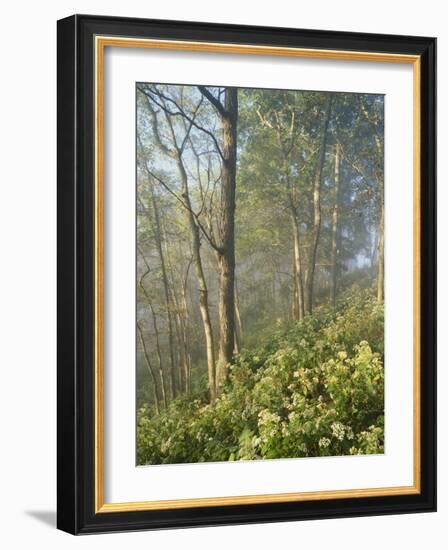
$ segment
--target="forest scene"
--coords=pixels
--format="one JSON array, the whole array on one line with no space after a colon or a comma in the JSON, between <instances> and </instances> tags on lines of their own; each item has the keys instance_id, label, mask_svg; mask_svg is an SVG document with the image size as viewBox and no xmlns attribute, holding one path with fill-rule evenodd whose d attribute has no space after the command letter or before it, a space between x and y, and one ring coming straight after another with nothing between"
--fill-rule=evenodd
<instances>
[{"instance_id":1,"label":"forest scene","mask_svg":"<svg viewBox=\"0 0 448 550\"><path fill-rule=\"evenodd\" d=\"M137 239L136 262L136 349L137 465L168 464L370 454L384 454L384 96L365 94L142 83L136 84Z\"/></svg>"}]
</instances>

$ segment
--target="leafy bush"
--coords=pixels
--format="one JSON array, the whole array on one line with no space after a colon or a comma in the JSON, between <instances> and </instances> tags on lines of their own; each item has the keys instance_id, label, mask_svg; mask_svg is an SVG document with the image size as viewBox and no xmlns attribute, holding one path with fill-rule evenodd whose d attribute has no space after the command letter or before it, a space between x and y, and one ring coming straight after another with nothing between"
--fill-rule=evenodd
<instances>
[{"instance_id":1,"label":"leafy bush","mask_svg":"<svg viewBox=\"0 0 448 550\"><path fill-rule=\"evenodd\" d=\"M283 329L273 336L265 346L251 351L244 350L234 358L227 382L215 404L209 404L201 397L184 396L175 400L160 415L154 416L145 406L138 411L137 456L138 464L152 464L326 456L384 453L384 428L383 307L377 303L371 291L353 288L346 292L335 308L317 310L314 315Z\"/></svg>"}]
</instances>

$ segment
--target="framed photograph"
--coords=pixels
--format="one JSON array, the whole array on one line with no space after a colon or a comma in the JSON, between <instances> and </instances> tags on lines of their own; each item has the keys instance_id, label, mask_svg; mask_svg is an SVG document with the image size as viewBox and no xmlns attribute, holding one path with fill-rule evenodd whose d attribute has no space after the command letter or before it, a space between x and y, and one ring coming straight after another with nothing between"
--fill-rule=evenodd
<instances>
[{"instance_id":1,"label":"framed photograph","mask_svg":"<svg viewBox=\"0 0 448 550\"><path fill-rule=\"evenodd\" d=\"M436 421L435 69L436 39L77 15L58 21L58 527L72 534L435 511L436 505Z\"/></svg>"}]
</instances>

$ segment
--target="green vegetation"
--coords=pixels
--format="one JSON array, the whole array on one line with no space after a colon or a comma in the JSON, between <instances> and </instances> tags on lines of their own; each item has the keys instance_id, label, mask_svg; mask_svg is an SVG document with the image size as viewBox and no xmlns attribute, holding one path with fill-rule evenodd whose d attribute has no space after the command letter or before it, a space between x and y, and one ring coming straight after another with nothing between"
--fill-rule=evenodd
<instances>
[{"instance_id":1,"label":"green vegetation","mask_svg":"<svg viewBox=\"0 0 448 550\"><path fill-rule=\"evenodd\" d=\"M383 424L384 180L384 96L366 94L161 84L137 82L136 160L137 164L137 301L136 322L137 344L137 464L180 463L382 453L384 445Z\"/></svg>"},{"instance_id":2,"label":"green vegetation","mask_svg":"<svg viewBox=\"0 0 448 550\"><path fill-rule=\"evenodd\" d=\"M274 334L259 347L236 354L219 397L210 404L206 376L202 385L195 393L181 395L169 403L167 408L156 415L151 407L143 406L138 410L137 451L137 464L155 464L326 456L382 453L384 449L384 430L383 305L376 300L375 291L354 286L342 294L334 307L316 307L313 316L306 316L303 320L279 323Z\"/></svg>"}]
</instances>

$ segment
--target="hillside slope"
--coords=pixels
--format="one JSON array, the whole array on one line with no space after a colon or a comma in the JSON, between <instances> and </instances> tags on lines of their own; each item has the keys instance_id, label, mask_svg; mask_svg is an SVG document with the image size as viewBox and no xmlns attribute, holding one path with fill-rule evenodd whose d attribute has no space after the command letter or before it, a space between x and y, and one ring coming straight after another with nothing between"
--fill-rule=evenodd
<instances>
[{"instance_id":1,"label":"hillside slope","mask_svg":"<svg viewBox=\"0 0 448 550\"><path fill-rule=\"evenodd\" d=\"M230 370L229 378L218 400L213 405L206 402L206 394L182 397L170 403L167 410L156 416L146 408L138 410L137 445L137 464L187 463L196 462L346 455L351 454L375 454L384 452L384 370L383 366L384 318L383 306L377 303L373 292L354 287L343 295L335 308L317 310L313 316L287 327L280 327L264 348L241 352L236 356Z\"/></svg>"}]
</instances>

